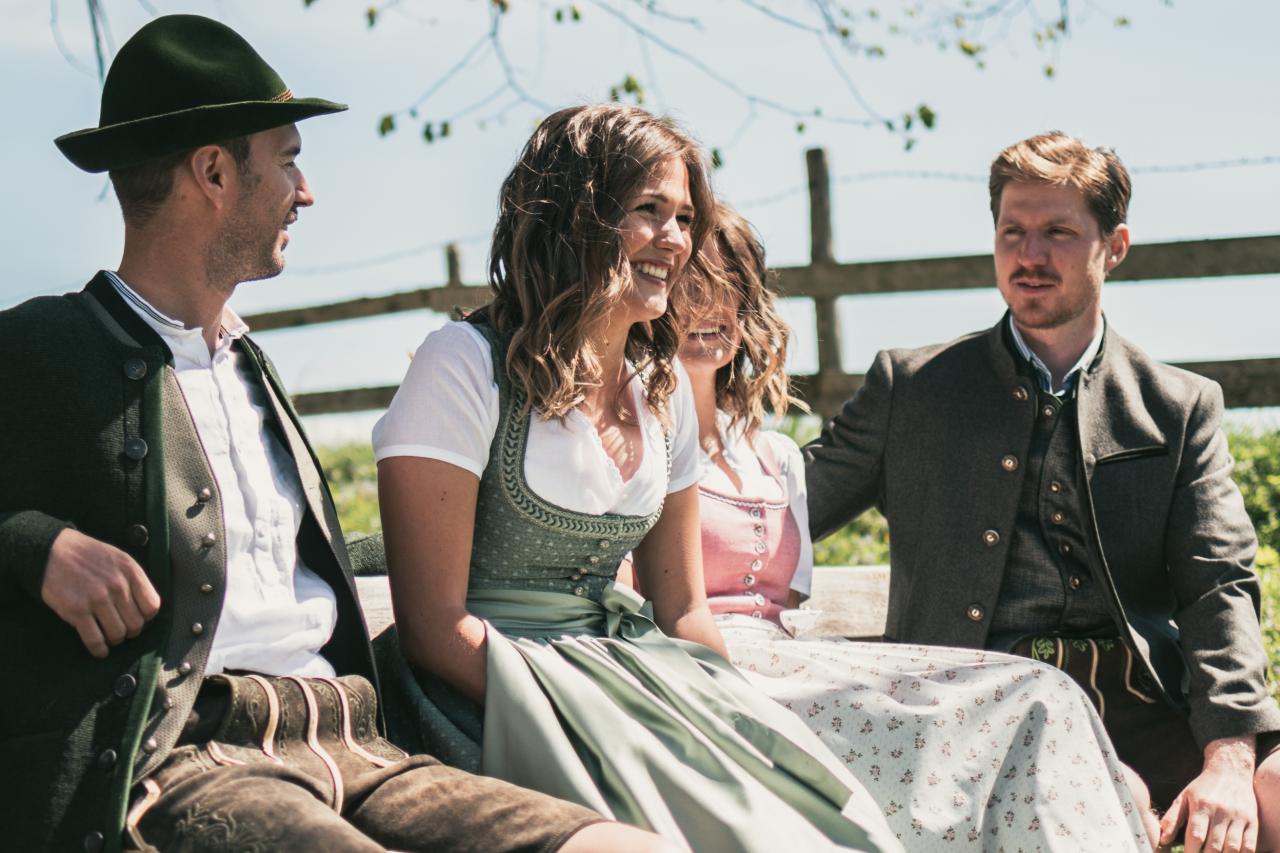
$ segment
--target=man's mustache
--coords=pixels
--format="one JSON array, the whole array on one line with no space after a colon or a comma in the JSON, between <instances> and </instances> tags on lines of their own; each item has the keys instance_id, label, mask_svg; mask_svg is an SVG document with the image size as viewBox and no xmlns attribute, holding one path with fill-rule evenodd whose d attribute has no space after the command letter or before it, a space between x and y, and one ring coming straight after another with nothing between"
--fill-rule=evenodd
<instances>
[{"instance_id":1,"label":"man's mustache","mask_svg":"<svg viewBox=\"0 0 1280 853\"><path fill-rule=\"evenodd\" d=\"M1009 281L1012 282L1022 278L1031 279L1052 284L1057 284L1061 283L1061 278L1055 271L1045 268L1039 268L1035 270L1019 267L1009 275Z\"/></svg>"}]
</instances>

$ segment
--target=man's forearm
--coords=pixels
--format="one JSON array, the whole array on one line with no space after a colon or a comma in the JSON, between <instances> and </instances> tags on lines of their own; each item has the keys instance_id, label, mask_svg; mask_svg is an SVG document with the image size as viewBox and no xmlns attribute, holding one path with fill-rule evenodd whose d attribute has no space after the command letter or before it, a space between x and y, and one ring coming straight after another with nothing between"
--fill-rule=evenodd
<instances>
[{"instance_id":1,"label":"man's forearm","mask_svg":"<svg viewBox=\"0 0 1280 853\"><path fill-rule=\"evenodd\" d=\"M1204 767L1207 771L1212 768L1224 772L1233 772L1244 773L1252 776L1256 766L1256 735L1221 738L1209 742L1204 749Z\"/></svg>"},{"instance_id":2,"label":"man's forearm","mask_svg":"<svg viewBox=\"0 0 1280 853\"><path fill-rule=\"evenodd\" d=\"M65 529L74 525L33 509L9 512L0 512L0 556L0 577L22 589L34 598L39 600L45 569L53 541Z\"/></svg>"}]
</instances>

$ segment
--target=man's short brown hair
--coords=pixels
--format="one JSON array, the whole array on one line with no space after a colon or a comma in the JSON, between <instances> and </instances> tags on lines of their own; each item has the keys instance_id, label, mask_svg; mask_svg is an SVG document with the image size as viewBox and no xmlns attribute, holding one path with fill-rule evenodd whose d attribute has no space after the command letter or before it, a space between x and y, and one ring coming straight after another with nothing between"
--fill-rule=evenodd
<instances>
[{"instance_id":1,"label":"man's short brown hair","mask_svg":"<svg viewBox=\"0 0 1280 853\"><path fill-rule=\"evenodd\" d=\"M1011 181L1071 186L1081 191L1103 234L1111 235L1119 225L1126 222L1131 190L1130 175L1113 150L1104 147L1090 148L1078 139L1060 131L1051 131L1019 142L1003 150L992 163L989 181L990 203L993 218L998 220L1003 188Z\"/></svg>"},{"instance_id":2,"label":"man's short brown hair","mask_svg":"<svg viewBox=\"0 0 1280 853\"><path fill-rule=\"evenodd\" d=\"M120 205L123 217L126 223L135 227L142 226L155 215L172 190L175 171L183 160L191 154L193 148L124 169L110 171L109 176ZM242 175L249 172L250 152L249 136L242 136L215 143L229 152Z\"/></svg>"}]
</instances>

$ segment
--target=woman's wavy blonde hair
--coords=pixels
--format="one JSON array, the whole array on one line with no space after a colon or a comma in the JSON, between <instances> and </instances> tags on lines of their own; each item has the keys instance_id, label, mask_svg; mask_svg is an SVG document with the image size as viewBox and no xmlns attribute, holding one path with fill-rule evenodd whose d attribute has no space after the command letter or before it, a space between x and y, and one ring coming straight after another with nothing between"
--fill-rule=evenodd
<instances>
[{"instance_id":1,"label":"woman's wavy blonde hair","mask_svg":"<svg viewBox=\"0 0 1280 853\"><path fill-rule=\"evenodd\" d=\"M808 407L792 394L785 364L791 331L777 310L772 289L777 277L766 265L764 247L749 222L724 202L718 200L708 246L691 265L688 286L695 313L701 306L716 304L720 294L728 290L735 302L741 338L738 350L731 361L717 370L715 380L717 408L730 415L732 427L741 425L747 437L753 437L760 428L767 408L782 417L791 405L808 412Z\"/></svg>"},{"instance_id":2,"label":"woman's wavy blonde hair","mask_svg":"<svg viewBox=\"0 0 1280 853\"><path fill-rule=\"evenodd\" d=\"M620 227L631 200L662 165L677 157L686 166L695 216L692 225L693 258L707 232L713 203L702 147L672 124L639 108L613 104L580 106L560 110L540 122L502 186L489 263L492 302L482 310L499 336L510 341L506 356L507 376L528 394L523 415L536 408L544 417L563 417L584 401L584 388L601 383L601 368L588 338L630 287L630 271ZM630 327L625 353L642 377L649 409L666 421L666 402L676 386L674 360L683 335L683 275L669 283L667 311L659 319Z\"/></svg>"}]
</instances>

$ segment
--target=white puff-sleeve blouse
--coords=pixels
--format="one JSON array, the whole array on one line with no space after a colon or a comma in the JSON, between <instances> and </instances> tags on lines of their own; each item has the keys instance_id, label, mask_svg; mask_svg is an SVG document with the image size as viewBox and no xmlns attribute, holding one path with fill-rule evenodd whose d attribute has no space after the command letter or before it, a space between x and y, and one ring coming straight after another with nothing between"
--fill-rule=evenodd
<instances>
[{"instance_id":1,"label":"white puff-sleeve blouse","mask_svg":"<svg viewBox=\"0 0 1280 853\"><path fill-rule=\"evenodd\" d=\"M687 376L677 362L677 389L669 399L672 440L671 472L668 479L664 431L661 423L644 403L642 384L634 379L628 386L638 412L643 439L643 457L636 473L626 482L605 450L593 425L576 409L561 420L532 416L524 465L526 482L540 498L571 511L594 514L647 515L658 507L666 494L677 492L699 481L696 414ZM428 335L414 355L408 371L389 408L372 430L376 460L404 456L436 459L460 467L480 477L488 463L489 449L499 421L499 392L494 378L492 354L487 339L468 322L451 322Z\"/></svg>"}]
</instances>

